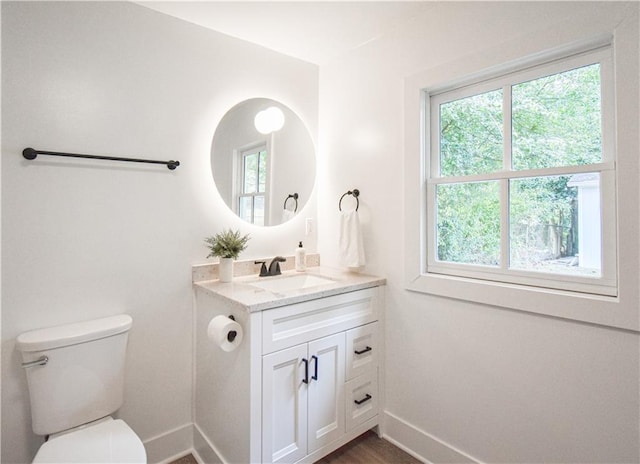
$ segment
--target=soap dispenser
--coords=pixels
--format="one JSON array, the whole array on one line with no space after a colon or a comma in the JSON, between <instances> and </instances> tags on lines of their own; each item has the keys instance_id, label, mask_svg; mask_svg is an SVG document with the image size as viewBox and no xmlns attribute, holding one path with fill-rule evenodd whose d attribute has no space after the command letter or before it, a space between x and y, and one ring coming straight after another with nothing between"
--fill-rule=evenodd
<instances>
[{"instance_id":1,"label":"soap dispenser","mask_svg":"<svg viewBox=\"0 0 640 464\"><path fill-rule=\"evenodd\" d=\"M306 251L303 245L302 241L300 241L298 247L295 252L295 270L299 272L305 271L306 267Z\"/></svg>"}]
</instances>

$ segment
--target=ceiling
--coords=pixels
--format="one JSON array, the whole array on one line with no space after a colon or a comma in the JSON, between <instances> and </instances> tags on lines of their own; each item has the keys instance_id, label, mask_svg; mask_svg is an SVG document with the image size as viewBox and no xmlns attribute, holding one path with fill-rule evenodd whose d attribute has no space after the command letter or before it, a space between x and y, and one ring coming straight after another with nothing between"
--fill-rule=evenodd
<instances>
[{"instance_id":1,"label":"ceiling","mask_svg":"<svg viewBox=\"0 0 640 464\"><path fill-rule=\"evenodd\" d=\"M141 5L177 18L245 40L302 60L320 65L325 64L335 58L372 40L393 29L426 7L427 1L358 1L297 1L281 2L259 1L248 2L242 1L135 1Z\"/></svg>"}]
</instances>

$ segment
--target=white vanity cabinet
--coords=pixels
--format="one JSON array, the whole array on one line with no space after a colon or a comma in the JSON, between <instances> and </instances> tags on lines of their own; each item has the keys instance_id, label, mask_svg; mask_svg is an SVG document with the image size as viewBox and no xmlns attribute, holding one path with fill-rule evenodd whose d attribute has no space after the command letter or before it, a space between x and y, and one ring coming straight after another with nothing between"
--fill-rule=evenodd
<instances>
[{"instance_id":1,"label":"white vanity cabinet","mask_svg":"<svg viewBox=\"0 0 640 464\"><path fill-rule=\"evenodd\" d=\"M344 335L340 333L263 356L262 401L262 462L295 462L303 458L308 454L340 438L345 432L344 380L345 376L345 344Z\"/></svg>"},{"instance_id":2,"label":"white vanity cabinet","mask_svg":"<svg viewBox=\"0 0 640 464\"><path fill-rule=\"evenodd\" d=\"M259 311L247 312L210 292L196 290L196 316L195 448L205 461L283 463L314 462L362 433L378 424L380 339L380 318L384 287L376 286ZM235 351L225 353L206 339L206 323L220 313L234 316L243 327L245 340Z\"/></svg>"}]
</instances>

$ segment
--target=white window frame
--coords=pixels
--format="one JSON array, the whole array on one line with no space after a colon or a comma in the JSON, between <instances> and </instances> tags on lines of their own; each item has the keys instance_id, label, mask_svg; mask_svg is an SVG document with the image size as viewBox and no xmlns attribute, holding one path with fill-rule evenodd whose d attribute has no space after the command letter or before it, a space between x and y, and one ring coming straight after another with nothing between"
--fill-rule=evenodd
<instances>
[{"instance_id":1,"label":"white window frame","mask_svg":"<svg viewBox=\"0 0 640 464\"><path fill-rule=\"evenodd\" d=\"M427 273L458 276L479 279L611 296L617 296L616 255L615 151L613 142L614 96L612 53L610 45L506 74L488 80L481 78L452 90L440 91L423 91L425 113L425 147L430 140L427 156L427 207L426 229L427 251ZM600 174L601 216L602 235L601 246L601 277L595 278L553 273L509 269L509 183L511 179L577 174L586 172ZM593 64L599 64L601 81L602 162L593 164L522 170L511 170L511 89L513 85L564 72ZM500 186L501 220L501 258L499 267L440 261L436 260L436 187L442 184L455 184L480 181L498 181ZM499 89L503 90L503 170L483 174L452 176L441 176L440 171L440 158L439 121L440 105L468 97Z\"/></svg>"},{"instance_id":2,"label":"white window frame","mask_svg":"<svg viewBox=\"0 0 640 464\"><path fill-rule=\"evenodd\" d=\"M638 25L630 18L610 29L606 24L599 30L577 30L560 37L541 32L527 42L505 42L468 57L453 60L405 78L404 123L404 183L405 223L404 288L413 292L478 304L514 311L522 311L640 332L640 312L637 307L640 300L640 211L638 204L640 197L640 183L637 176L640 171L640 142L637 136L637 128L640 124L638 96L639 90ZM459 87L472 80L487 79L608 45L613 46L614 92L614 138L611 142L615 148L615 195L617 200L617 245L619 250L617 258L617 296L608 296L440 274L427 272L427 245L424 239L427 225L427 171L429 147L424 144L424 131L427 126L424 92L441 92ZM426 307L438 306L438 297L423 300Z\"/></svg>"},{"instance_id":3,"label":"white window frame","mask_svg":"<svg viewBox=\"0 0 640 464\"><path fill-rule=\"evenodd\" d=\"M237 181L233 183L234 187L233 197L234 195L234 212L239 215L240 213L240 202L242 197L252 197L252 204L255 205L255 196L264 196L265 208L265 216L263 225L267 225L269 202L268 202L270 187L270 165L271 161L270 152L270 145L267 141L261 140L245 145L234 150L234 175ZM244 159L246 155L258 151L267 151L266 167L265 192L244 193ZM252 206L252 211L251 223L254 224L254 214L255 208Z\"/></svg>"}]
</instances>

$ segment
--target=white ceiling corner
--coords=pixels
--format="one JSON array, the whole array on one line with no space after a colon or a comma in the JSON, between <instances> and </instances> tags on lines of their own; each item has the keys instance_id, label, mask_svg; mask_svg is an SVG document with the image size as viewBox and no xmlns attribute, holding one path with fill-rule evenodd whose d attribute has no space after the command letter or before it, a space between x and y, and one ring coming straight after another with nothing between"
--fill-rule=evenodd
<instances>
[{"instance_id":1,"label":"white ceiling corner","mask_svg":"<svg viewBox=\"0 0 640 464\"><path fill-rule=\"evenodd\" d=\"M135 3L163 13L234 37L251 42L293 57L319 65L325 64L333 59L374 39L414 16L428 2L414 1L295 1L282 2L262 1L136 1Z\"/></svg>"}]
</instances>

